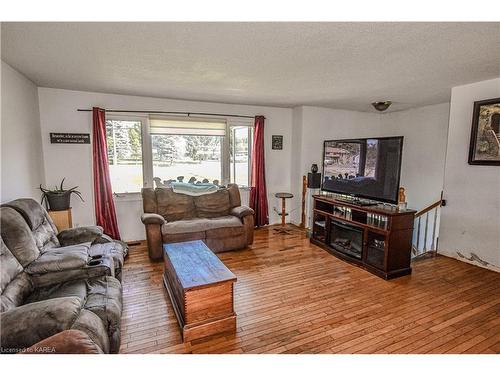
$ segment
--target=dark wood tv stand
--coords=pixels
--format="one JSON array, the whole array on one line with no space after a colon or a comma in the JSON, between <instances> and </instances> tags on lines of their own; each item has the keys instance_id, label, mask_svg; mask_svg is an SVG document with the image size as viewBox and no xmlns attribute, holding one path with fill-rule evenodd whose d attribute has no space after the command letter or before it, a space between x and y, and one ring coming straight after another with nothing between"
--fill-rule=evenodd
<instances>
[{"instance_id":1,"label":"dark wood tv stand","mask_svg":"<svg viewBox=\"0 0 500 375\"><path fill-rule=\"evenodd\" d=\"M398 210L397 208L381 204L369 206L361 206L341 200L337 200L333 194L322 194L313 196L314 203L312 232L310 241L326 250L339 258L355 264L384 279L389 279L410 274L411 250L415 210Z\"/></svg>"}]
</instances>

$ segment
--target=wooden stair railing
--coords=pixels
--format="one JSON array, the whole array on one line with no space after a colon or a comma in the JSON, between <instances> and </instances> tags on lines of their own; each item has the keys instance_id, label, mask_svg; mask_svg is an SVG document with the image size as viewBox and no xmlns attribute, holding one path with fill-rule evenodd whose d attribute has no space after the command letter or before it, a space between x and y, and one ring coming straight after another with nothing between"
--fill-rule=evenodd
<instances>
[{"instance_id":1,"label":"wooden stair railing","mask_svg":"<svg viewBox=\"0 0 500 375\"><path fill-rule=\"evenodd\" d=\"M425 208L417 212L415 216L414 235L414 241L412 247L412 257L415 258L430 254L435 255L437 251L438 240L437 225L440 214L440 208L445 205L445 201L443 199L443 193L441 193L441 198L437 201ZM422 219L425 214L425 223L423 229L423 240L421 243L422 231ZM429 238L429 225L432 224L432 237Z\"/></svg>"}]
</instances>

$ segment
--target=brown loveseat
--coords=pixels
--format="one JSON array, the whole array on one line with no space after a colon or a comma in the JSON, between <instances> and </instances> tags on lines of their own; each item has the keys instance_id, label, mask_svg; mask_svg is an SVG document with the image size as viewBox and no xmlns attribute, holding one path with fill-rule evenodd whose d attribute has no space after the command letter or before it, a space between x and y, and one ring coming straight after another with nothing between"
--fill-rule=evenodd
<instances>
[{"instance_id":1,"label":"brown loveseat","mask_svg":"<svg viewBox=\"0 0 500 375\"><path fill-rule=\"evenodd\" d=\"M198 196L192 196L173 192L171 188L144 188L142 191L144 214L140 217L146 228L149 255L152 260L162 260L162 244L195 240L203 240L212 251L219 252L241 249L253 243L254 213L252 209L246 206L242 206L238 186L230 183L227 188L223 188L214 193Z\"/></svg>"}]
</instances>

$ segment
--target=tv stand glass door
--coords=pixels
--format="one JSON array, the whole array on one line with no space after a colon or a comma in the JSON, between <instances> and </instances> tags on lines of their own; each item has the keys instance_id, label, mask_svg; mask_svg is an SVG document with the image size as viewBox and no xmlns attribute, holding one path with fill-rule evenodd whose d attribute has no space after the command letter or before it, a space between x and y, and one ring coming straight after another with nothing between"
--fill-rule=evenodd
<instances>
[{"instance_id":1,"label":"tv stand glass door","mask_svg":"<svg viewBox=\"0 0 500 375\"><path fill-rule=\"evenodd\" d=\"M332 219L330 227L330 246L340 252L358 259L362 259L363 249L363 228L344 222Z\"/></svg>"}]
</instances>

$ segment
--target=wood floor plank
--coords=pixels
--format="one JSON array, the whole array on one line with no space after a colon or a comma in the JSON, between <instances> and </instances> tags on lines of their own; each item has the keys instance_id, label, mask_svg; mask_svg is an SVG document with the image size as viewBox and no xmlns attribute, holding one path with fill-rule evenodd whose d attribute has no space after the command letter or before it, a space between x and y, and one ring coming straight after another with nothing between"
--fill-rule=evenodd
<instances>
[{"instance_id":1,"label":"wood floor plank","mask_svg":"<svg viewBox=\"0 0 500 375\"><path fill-rule=\"evenodd\" d=\"M256 230L254 244L248 249L218 254L219 258L238 278L234 293L237 317L237 333L224 334L190 343L183 343L174 313L162 282L163 264L149 262L145 243L131 247L123 272L123 304L121 353L358 353L498 353L500 349L500 297L496 294L500 287L500 274L441 256L414 262L412 275L388 281L383 280L357 267L342 261L310 243L302 230L290 225L291 235L277 235L271 227Z\"/></svg>"}]
</instances>

